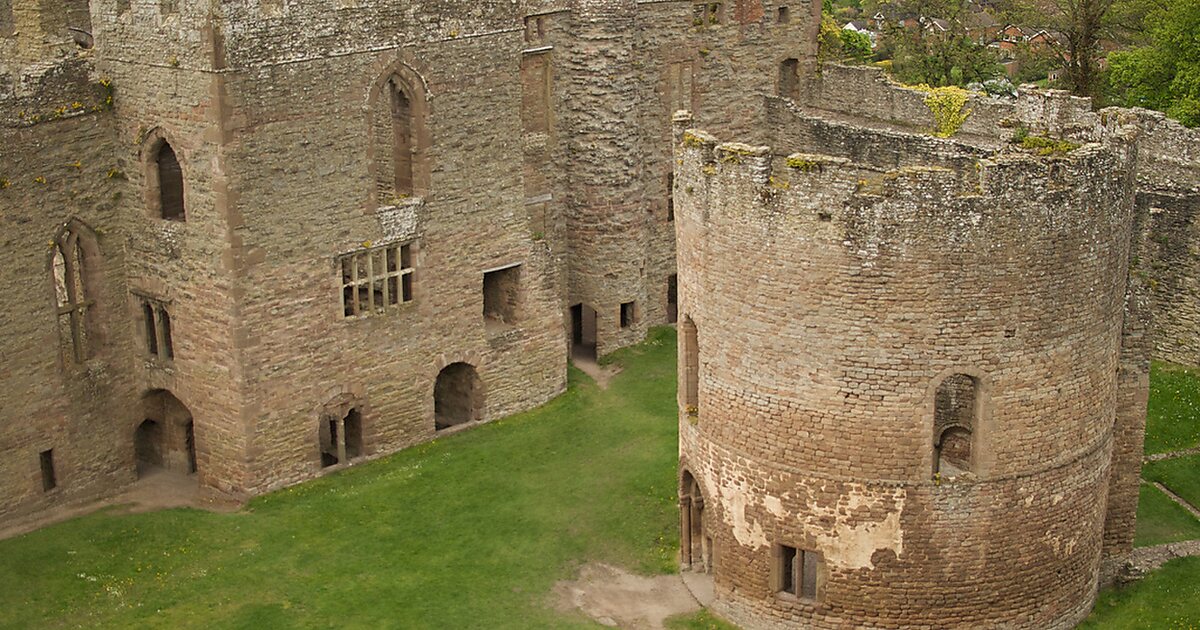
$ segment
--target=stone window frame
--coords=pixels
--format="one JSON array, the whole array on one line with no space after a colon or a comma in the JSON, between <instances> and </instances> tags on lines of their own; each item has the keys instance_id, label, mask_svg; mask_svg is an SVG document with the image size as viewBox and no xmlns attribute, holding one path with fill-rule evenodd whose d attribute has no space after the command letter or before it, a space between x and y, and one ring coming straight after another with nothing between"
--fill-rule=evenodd
<instances>
[{"instance_id":1,"label":"stone window frame","mask_svg":"<svg viewBox=\"0 0 1200 630\"><path fill-rule=\"evenodd\" d=\"M776 18L776 24L786 24L791 22L790 9L789 5L780 5L777 7Z\"/></svg>"},{"instance_id":2,"label":"stone window frame","mask_svg":"<svg viewBox=\"0 0 1200 630\"><path fill-rule=\"evenodd\" d=\"M417 244L413 239L366 247L339 255L334 260L336 272L340 275L341 314L343 319L354 319L399 312L416 301L416 266ZM375 304L374 283L380 283L381 293L381 304ZM365 309L360 301L365 287L367 302ZM377 262L382 262L382 269L377 271L375 267Z\"/></svg>"},{"instance_id":3,"label":"stone window frame","mask_svg":"<svg viewBox=\"0 0 1200 630\"><path fill-rule=\"evenodd\" d=\"M182 224L188 222L189 179L187 175L189 170L187 161L172 134L160 127L151 131L142 142L140 157L144 179L144 202L148 215L153 219L166 222ZM174 155L179 167L181 180L181 214L177 217L163 217L161 175L158 159L163 146L169 147Z\"/></svg>"},{"instance_id":4,"label":"stone window frame","mask_svg":"<svg viewBox=\"0 0 1200 630\"><path fill-rule=\"evenodd\" d=\"M490 268L483 270L482 276L481 295L483 299L483 307L481 311L486 328L493 332L497 332L514 328L520 325L524 317L523 309L524 305L524 266L522 262L514 262ZM491 304L489 309L489 282L515 282L516 288L516 300L509 311L505 313L504 305Z\"/></svg>"},{"instance_id":5,"label":"stone window frame","mask_svg":"<svg viewBox=\"0 0 1200 630\"><path fill-rule=\"evenodd\" d=\"M397 61L380 74L370 87L367 100L367 135L369 180L371 184L368 205L370 212L382 207L392 206L401 201L405 203L418 203L432 196L432 162L431 155L432 139L430 121L432 113L428 81L411 65L403 61ZM393 140L377 138L376 120L380 107L387 107L390 113L392 105L392 90L396 88L400 89L409 102L411 120L412 186L411 195L403 199L393 189L393 198L386 198L381 191L381 161L375 155L384 147L394 151Z\"/></svg>"},{"instance_id":6,"label":"stone window frame","mask_svg":"<svg viewBox=\"0 0 1200 630\"><path fill-rule=\"evenodd\" d=\"M104 334L101 323L101 305L97 298L102 286L102 259L96 234L88 225L73 217L62 225L51 243L47 258L47 265L50 282L50 295L54 306L61 345L74 364L82 364L94 358L103 344ZM67 336L63 339L64 325Z\"/></svg>"},{"instance_id":7,"label":"stone window frame","mask_svg":"<svg viewBox=\"0 0 1200 630\"><path fill-rule=\"evenodd\" d=\"M929 382L920 411L920 423L929 439L929 445L925 452L925 470L929 471L931 484L943 483L945 479L937 475L935 470L937 461L936 444L938 436L934 436L936 421L936 403L937 393L943 382L952 376L963 375L971 377L976 384L974 424L971 431L971 455L970 476L957 478L960 482L986 478L991 472L995 464L995 454L989 445L993 428L992 380L987 373L972 366L957 365L940 370Z\"/></svg>"},{"instance_id":8,"label":"stone window frame","mask_svg":"<svg viewBox=\"0 0 1200 630\"><path fill-rule=\"evenodd\" d=\"M701 367L700 362L700 349L698 327L690 314L685 314L679 321L679 350L681 366L680 373L681 383L679 389L681 410L694 422L699 415L700 407L699 384Z\"/></svg>"},{"instance_id":9,"label":"stone window frame","mask_svg":"<svg viewBox=\"0 0 1200 630\"><path fill-rule=\"evenodd\" d=\"M534 44L540 43L545 40L546 34L546 14L534 14L523 17L524 29L524 42Z\"/></svg>"},{"instance_id":10,"label":"stone window frame","mask_svg":"<svg viewBox=\"0 0 1200 630\"><path fill-rule=\"evenodd\" d=\"M699 28L718 26L725 22L725 7L723 1L714 1L708 0L700 2L693 2L692 26Z\"/></svg>"},{"instance_id":11,"label":"stone window frame","mask_svg":"<svg viewBox=\"0 0 1200 630\"><path fill-rule=\"evenodd\" d=\"M623 329L632 327L637 323L639 314L636 300L625 302L621 302L619 309L619 327Z\"/></svg>"},{"instance_id":12,"label":"stone window frame","mask_svg":"<svg viewBox=\"0 0 1200 630\"><path fill-rule=\"evenodd\" d=\"M57 468L54 455L55 448L49 448L39 451L39 466L41 475L42 489L43 493L50 493L55 491L61 486L59 482Z\"/></svg>"},{"instance_id":13,"label":"stone window frame","mask_svg":"<svg viewBox=\"0 0 1200 630\"><path fill-rule=\"evenodd\" d=\"M165 298L157 297L151 294L133 291L133 297L137 306L139 328L143 343L143 349L150 358L160 362L169 363L175 359L175 345L173 337L173 318L170 314L172 300Z\"/></svg>"},{"instance_id":14,"label":"stone window frame","mask_svg":"<svg viewBox=\"0 0 1200 630\"><path fill-rule=\"evenodd\" d=\"M823 554L815 549L802 545L790 543L777 543L771 546L771 563L770 586L777 600L786 602L812 605L824 601L828 573L827 566ZM809 566L813 567L811 573L807 570Z\"/></svg>"}]
</instances>

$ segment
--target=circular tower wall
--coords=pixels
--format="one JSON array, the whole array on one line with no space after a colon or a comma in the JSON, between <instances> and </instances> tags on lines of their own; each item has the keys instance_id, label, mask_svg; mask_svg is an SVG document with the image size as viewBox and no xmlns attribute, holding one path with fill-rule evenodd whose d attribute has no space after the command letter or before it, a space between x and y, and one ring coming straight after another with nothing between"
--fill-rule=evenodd
<instances>
[{"instance_id":1,"label":"circular tower wall","mask_svg":"<svg viewBox=\"0 0 1200 630\"><path fill-rule=\"evenodd\" d=\"M681 144L679 211L681 475L685 561L714 572L719 609L746 627L1070 627L1087 613L1094 598L1103 529L1131 219L1127 156L1120 147L1084 146L1066 158L996 157L967 169L904 169L885 174L838 159L811 156L771 157L768 149L724 144L690 131Z\"/></svg>"}]
</instances>

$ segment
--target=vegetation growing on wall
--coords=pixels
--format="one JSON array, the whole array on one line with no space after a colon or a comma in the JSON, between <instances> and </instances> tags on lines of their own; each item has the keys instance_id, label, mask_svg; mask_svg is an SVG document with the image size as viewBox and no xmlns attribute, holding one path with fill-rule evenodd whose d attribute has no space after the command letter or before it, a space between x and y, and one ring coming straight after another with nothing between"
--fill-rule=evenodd
<instances>
[{"instance_id":1,"label":"vegetation growing on wall","mask_svg":"<svg viewBox=\"0 0 1200 630\"><path fill-rule=\"evenodd\" d=\"M928 107L934 118L934 127L932 132L935 137L948 138L954 136L974 111L965 107L971 93L966 90L956 86L931 87L923 84L912 87L926 93L924 104Z\"/></svg>"}]
</instances>

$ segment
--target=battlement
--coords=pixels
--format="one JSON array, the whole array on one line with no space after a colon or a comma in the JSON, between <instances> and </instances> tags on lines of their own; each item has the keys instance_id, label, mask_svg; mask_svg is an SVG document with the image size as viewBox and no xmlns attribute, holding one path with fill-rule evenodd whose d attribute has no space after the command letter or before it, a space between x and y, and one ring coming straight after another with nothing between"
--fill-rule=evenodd
<instances>
[{"instance_id":1,"label":"battlement","mask_svg":"<svg viewBox=\"0 0 1200 630\"><path fill-rule=\"evenodd\" d=\"M1058 137L1077 143L1099 142L1111 135L1124 136L1132 128L1138 131L1138 177L1146 185L1194 190L1200 187L1200 130L1189 129L1157 112L1143 109L1111 108L1093 112L1091 100L1057 90L1022 90L1017 97L994 97L974 92L963 109L970 112L955 138L961 144L990 149L999 148L1017 133ZM779 99L769 99L768 109L776 114L783 110L803 111L814 117L826 116L868 127L882 127L916 134L929 133L934 123L929 107L925 103L926 93L913 87L896 84L879 68L826 64L809 92L795 104ZM767 117L777 122L782 119L775 115ZM772 132L781 133L778 124Z\"/></svg>"},{"instance_id":2,"label":"battlement","mask_svg":"<svg viewBox=\"0 0 1200 630\"><path fill-rule=\"evenodd\" d=\"M759 223L774 230L785 224L801 232L816 230L828 234L827 222L844 228L844 240L870 232L872 239L910 247L918 240L940 245L944 240L1018 238L1023 230L1058 230L1065 223L1079 227L1121 220L1120 214L1104 212L1101 199L1118 198L1129 184L1133 157L1131 129L1085 145L1047 140L1057 147L1050 156L1011 146L988 151L967 144L900 133L852 128L820 119L800 119L812 127L807 133L797 132L792 137L819 136L826 141L800 145L798 152L780 152L769 147L723 142L700 130L681 132L677 193L683 213L694 207L701 216L683 218L701 223ZM838 132L852 133L863 143L845 144L827 141ZM853 147L846 156L833 153L839 147Z\"/></svg>"}]
</instances>

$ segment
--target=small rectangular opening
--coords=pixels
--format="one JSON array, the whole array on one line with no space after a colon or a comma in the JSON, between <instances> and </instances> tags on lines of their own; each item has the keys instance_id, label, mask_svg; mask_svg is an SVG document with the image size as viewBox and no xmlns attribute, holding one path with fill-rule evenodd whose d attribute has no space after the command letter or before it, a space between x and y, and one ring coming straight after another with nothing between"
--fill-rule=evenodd
<instances>
[{"instance_id":1,"label":"small rectangular opening","mask_svg":"<svg viewBox=\"0 0 1200 630\"><path fill-rule=\"evenodd\" d=\"M635 322L636 312L636 302L627 302L620 305L620 327L625 328L630 326Z\"/></svg>"},{"instance_id":2,"label":"small rectangular opening","mask_svg":"<svg viewBox=\"0 0 1200 630\"><path fill-rule=\"evenodd\" d=\"M789 8L786 6L782 6L778 8L777 17L777 23L787 23L790 21Z\"/></svg>"},{"instance_id":3,"label":"small rectangular opening","mask_svg":"<svg viewBox=\"0 0 1200 630\"><path fill-rule=\"evenodd\" d=\"M483 316L488 323L513 324L517 322L520 290L520 265L516 265L506 268L484 273L483 292Z\"/></svg>"},{"instance_id":4,"label":"small rectangular opening","mask_svg":"<svg viewBox=\"0 0 1200 630\"><path fill-rule=\"evenodd\" d=\"M174 359L174 353L172 335L172 326L169 313L164 309L159 311L163 345L163 352L166 359Z\"/></svg>"},{"instance_id":5,"label":"small rectangular opening","mask_svg":"<svg viewBox=\"0 0 1200 630\"><path fill-rule=\"evenodd\" d=\"M40 452L40 464L43 488L43 491L49 491L54 489L57 485L56 475L53 456L53 449Z\"/></svg>"},{"instance_id":6,"label":"small rectangular opening","mask_svg":"<svg viewBox=\"0 0 1200 630\"><path fill-rule=\"evenodd\" d=\"M144 302L143 307L144 323L148 353L153 356L158 356L158 344L154 308L150 302Z\"/></svg>"},{"instance_id":7,"label":"small rectangular opening","mask_svg":"<svg viewBox=\"0 0 1200 630\"><path fill-rule=\"evenodd\" d=\"M779 557L779 592L793 595L797 595L795 566L798 553L797 548L786 546L781 546Z\"/></svg>"},{"instance_id":8,"label":"small rectangular opening","mask_svg":"<svg viewBox=\"0 0 1200 630\"><path fill-rule=\"evenodd\" d=\"M820 553L780 544L776 549L776 563L774 581L777 593L809 600L817 600L819 595L818 587L820 567L823 560Z\"/></svg>"},{"instance_id":9,"label":"small rectangular opening","mask_svg":"<svg viewBox=\"0 0 1200 630\"><path fill-rule=\"evenodd\" d=\"M670 222L674 220L674 201L673 197L674 179L674 173L667 173L666 182L667 206L667 221Z\"/></svg>"}]
</instances>

